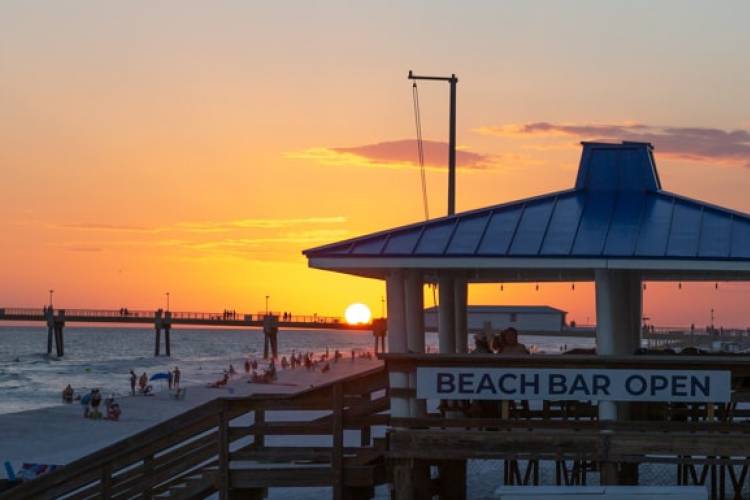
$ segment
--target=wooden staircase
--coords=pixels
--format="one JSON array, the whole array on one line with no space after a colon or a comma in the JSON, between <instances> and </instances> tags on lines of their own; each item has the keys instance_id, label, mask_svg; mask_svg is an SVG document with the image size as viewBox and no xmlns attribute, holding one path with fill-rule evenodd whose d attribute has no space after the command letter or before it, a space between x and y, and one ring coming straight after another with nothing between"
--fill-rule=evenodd
<instances>
[{"instance_id":1,"label":"wooden staircase","mask_svg":"<svg viewBox=\"0 0 750 500\"><path fill-rule=\"evenodd\" d=\"M240 398L218 398L71 463L54 472L1 493L0 500L10 500L60 498L80 500L99 499L201 499L218 492L222 500L239 493L244 498L264 498L269 488L288 487L332 486L334 498L371 498L375 486L386 481L384 440L372 438L371 427L387 425L389 405L386 370L380 367L290 395L263 395ZM267 436L284 436L297 446L266 446ZM358 446L344 446L344 431L358 431ZM294 420L274 420L269 412L293 412ZM306 440L332 442L331 446L304 445Z\"/></svg>"}]
</instances>

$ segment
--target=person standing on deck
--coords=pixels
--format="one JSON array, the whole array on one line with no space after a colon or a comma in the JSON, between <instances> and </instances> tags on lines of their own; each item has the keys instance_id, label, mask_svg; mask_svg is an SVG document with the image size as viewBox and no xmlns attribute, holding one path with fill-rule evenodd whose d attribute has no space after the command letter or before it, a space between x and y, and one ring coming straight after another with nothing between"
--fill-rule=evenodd
<instances>
[{"instance_id":1,"label":"person standing on deck","mask_svg":"<svg viewBox=\"0 0 750 500\"><path fill-rule=\"evenodd\" d=\"M135 394L135 390L137 378L137 376L133 370L131 368L130 373L130 377L131 395L134 396Z\"/></svg>"},{"instance_id":2,"label":"person standing on deck","mask_svg":"<svg viewBox=\"0 0 750 500\"><path fill-rule=\"evenodd\" d=\"M178 367L176 366L173 372L173 388L178 389L180 384L180 379L181 373Z\"/></svg>"}]
</instances>

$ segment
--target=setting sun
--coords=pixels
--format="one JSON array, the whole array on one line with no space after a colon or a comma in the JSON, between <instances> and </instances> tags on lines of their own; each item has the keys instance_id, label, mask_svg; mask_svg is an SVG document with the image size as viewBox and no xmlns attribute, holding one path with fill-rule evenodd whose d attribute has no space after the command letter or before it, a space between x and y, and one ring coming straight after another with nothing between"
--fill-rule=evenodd
<instances>
[{"instance_id":1,"label":"setting sun","mask_svg":"<svg viewBox=\"0 0 750 500\"><path fill-rule=\"evenodd\" d=\"M353 303L347 307L345 313L345 317L346 321L350 324L358 324L369 323L371 316L371 312L369 308L365 305L361 303Z\"/></svg>"}]
</instances>

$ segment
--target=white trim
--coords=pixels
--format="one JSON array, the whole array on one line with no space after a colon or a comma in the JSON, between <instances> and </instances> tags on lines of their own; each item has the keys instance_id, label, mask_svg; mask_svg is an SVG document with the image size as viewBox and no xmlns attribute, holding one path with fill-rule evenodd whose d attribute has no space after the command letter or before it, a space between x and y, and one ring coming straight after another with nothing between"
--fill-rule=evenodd
<instances>
[{"instance_id":1,"label":"white trim","mask_svg":"<svg viewBox=\"0 0 750 500\"><path fill-rule=\"evenodd\" d=\"M314 257L309 259L309 267L332 270L397 269L492 269L496 270L511 269L542 270L581 269L587 270L596 269L621 269L655 271L691 271L750 272L750 261L699 260L662 258L648 259L566 258L462 257L359 257L354 258Z\"/></svg>"}]
</instances>

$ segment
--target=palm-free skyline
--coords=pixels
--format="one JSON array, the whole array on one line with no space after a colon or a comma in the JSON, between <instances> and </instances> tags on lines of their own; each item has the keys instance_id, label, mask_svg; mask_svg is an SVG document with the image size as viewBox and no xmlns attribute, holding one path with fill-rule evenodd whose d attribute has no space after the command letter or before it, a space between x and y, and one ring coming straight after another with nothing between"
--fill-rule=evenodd
<instances>
[{"instance_id":1,"label":"palm-free skyline","mask_svg":"<svg viewBox=\"0 0 750 500\"><path fill-rule=\"evenodd\" d=\"M364 302L378 315L383 283L308 269L300 250L422 219L422 205L408 72L458 75L458 212L570 187L574 181L581 139L652 141L663 185L669 190L750 213L750 175L750 69L743 63L750 38L745 26L750 7L743 2L601 2L487 3L420 2L364 5L333 2L103 4L85 2L36 4L6 2L0 8L0 163L2 167L0 226L0 305L41 305L52 287L60 307L159 307L170 290L173 309L264 310L264 297L270 294L273 310L340 315L351 302ZM652 284L645 293L645 313L660 324L705 324L713 307L719 323L745 327L750 285L712 285ZM447 86L419 83L431 214L445 213ZM533 285L471 287L472 303L545 303L571 311L569 317L582 323L594 320L592 286L542 285L538 292Z\"/></svg>"}]
</instances>

